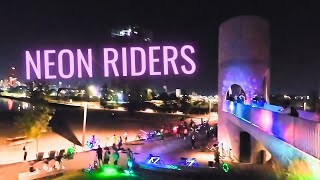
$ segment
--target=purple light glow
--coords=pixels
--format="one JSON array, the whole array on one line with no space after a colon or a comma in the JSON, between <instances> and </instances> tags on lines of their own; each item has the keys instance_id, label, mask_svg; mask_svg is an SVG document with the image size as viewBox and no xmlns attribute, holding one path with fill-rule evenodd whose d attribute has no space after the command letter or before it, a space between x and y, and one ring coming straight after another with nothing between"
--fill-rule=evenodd
<instances>
[{"instance_id":1,"label":"purple light glow","mask_svg":"<svg viewBox=\"0 0 320 180\"><path fill-rule=\"evenodd\" d=\"M104 75L105 77L109 77L110 74L109 69L109 65L110 63L113 70L115 76L119 76L119 73L117 69L116 64L115 64L118 59L118 53L116 49L112 48L104 48ZM109 52L112 52L113 54L113 58L111 59L109 59Z\"/></svg>"},{"instance_id":2,"label":"purple light glow","mask_svg":"<svg viewBox=\"0 0 320 180\"><path fill-rule=\"evenodd\" d=\"M188 71L185 65L184 65L181 67L182 71L186 74L193 74L195 72L196 68L196 66L194 62L190 57L185 54L187 52L184 52L188 49L190 50L191 54L195 53L195 51L193 47L189 45L186 45L182 47L181 50L181 54L182 58L186 60L191 66L191 69L189 70Z\"/></svg>"},{"instance_id":3,"label":"purple light glow","mask_svg":"<svg viewBox=\"0 0 320 180\"><path fill-rule=\"evenodd\" d=\"M122 76L140 76L147 75L154 76L169 75L170 73L175 75L184 74L189 75L194 73L196 69L196 65L194 59L195 49L190 45L185 45L181 47L171 46L161 46L139 47L103 48L103 59L102 61L104 69L104 77L108 77L113 76L117 77ZM29 80L33 78L40 79L59 79L57 78L68 79L74 77L82 78L86 75L91 78L94 76L93 71L93 54L92 49L87 49L86 53L80 49L73 51L69 49L64 49L60 50L36 50L35 52L25 51L26 73L26 78Z\"/></svg>"},{"instance_id":4,"label":"purple light glow","mask_svg":"<svg viewBox=\"0 0 320 180\"><path fill-rule=\"evenodd\" d=\"M27 79L31 79L31 70L30 65L31 65L34 72L37 78L37 79L41 79L41 74L40 57L40 52L38 49L36 52L36 63L34 63L34 62L29 51L26 51L26 77Z\"/></svg>"},{"instance_id":5,"label":"purple light glow","mask_svg":"<svg viewBox=\"0 0 320 180\"><path fill-rule=\"evenodd\" d=\"M127 76L127 56L126 52L127 54L126 48L122 48L122 61L123 65L122 63L123 76Z\"/></svg>"},{"instance_id":6,"label":"purple light glow","mask_svg":"<svg viewBox=\"0 0 320 180\"><path fill-rule=\"evenodd\" d=\"M175 74L179 74L176 66L175 61L177 59L178 55L177 49L175 47L171 46L164 46L163 49L164 65L164 74L167 75L169 74L168 70L170 69L168 67L169 61L173 69L174 73ZM169 54L169 50L172 50L173 54L173 56L169 58L168 56Z\"/></svg>"},{"instance_id":7,"label":"purple light glow","mask_svg":"<svg viewBox=\"0 0 320 180\"><path fill-rule=\"evenodd\" d=\"M93 76L92 69L92 49L88 49L88 61L86 61L86 60L80 49L77 49L78 65L78 77L81 78L82 78L82 68L81 63L85 69L86 70L88 75L90 76L88 77L92 77Z\"/></svg>"},{"instance_id":8,"label":"purple light glow","mask_svg":"<svg viewBox=\"0 0 320 180\"><path fill-rule=\"evenodd\" d=\"M72 51L65 49L63 50L61 50L58 55L58 60L59 74L62 78L67 79L71 78L74 74L74 56L72 52ZM65 53L68 54L69 58L68 58L70 62L70 67L69 65L70 71L69 69L69 74L64 74L63 70L64 68L64 64L63 60L64 60L67 58L63 59L63 56Z\"/></svg>"},{"instance_id":9,"label":"purple light glow","mask_svg":"<svg viewBox=\"0 0 320 180\"><path fill-rule=\"evenodd\" d=\"M161 75L161 72L156 72L155 69L155 63L159 63L160 59L159 58L155 58L154 55L154 51L156 50L160 50L160 46L152 46L154 47L149 47L149 58L150 68L149 66L150 70L150 75Z\"/></svg>"},{"instance_id":10,"label":"purple light glow","mask_svg":"<svg viewBox=\"0 0 320 180\"><path fill-rule=\"evenodd\" d=\"M54 54L55 52L55 50L46 50L44 51L45 71L45 79L56 79L56 75L50 75L50 66L54 66L55 64L54 62L50 62L49 57L50 54ZM60 73L60 68L59 71Z\"/></svg>"},{"instance_id":11,"label":"purple light glow","mask_svg":"<svg viewBox=\"0 0 320 180\"><path fill-rule=\"evenodd\" d=\"M143 49L139 47L132 47L131 49L130 47L131 59L131 76L140 76L144 74L146 70L146 54L144 50L145 49ZM139 51L141 55L141 68L140 72L137 72L136 59L136 51Z\"/></svg>"}]
</instances>

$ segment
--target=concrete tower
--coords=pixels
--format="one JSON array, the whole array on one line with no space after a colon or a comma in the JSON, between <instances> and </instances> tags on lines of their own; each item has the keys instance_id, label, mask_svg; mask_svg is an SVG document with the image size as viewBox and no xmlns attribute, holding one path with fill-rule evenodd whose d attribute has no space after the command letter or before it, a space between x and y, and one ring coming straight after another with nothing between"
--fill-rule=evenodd
<instances>
[{"instance_id":1,"label":"concrete tower","mask_svg":"<svg viewBox=\"0 0 320 180\"><path fill-rule=\"evenodd\" d=\"M219 120L218 137L219 141L224 143L229 148L237 149L237 147L231 147L239 145L239 137L239 130L232 128L225 118L223 116L223 106L226 99L229 94L244 94L245 98L245 103L250 103L252 98L257 95L262 96L268 101L269 85L270 78L269 71L270 50L269 25L264 19L256 16L239 16L230 19L222 23L219 28L219 74L218 85L219 107Z\"/></svg>"}]
</instances>

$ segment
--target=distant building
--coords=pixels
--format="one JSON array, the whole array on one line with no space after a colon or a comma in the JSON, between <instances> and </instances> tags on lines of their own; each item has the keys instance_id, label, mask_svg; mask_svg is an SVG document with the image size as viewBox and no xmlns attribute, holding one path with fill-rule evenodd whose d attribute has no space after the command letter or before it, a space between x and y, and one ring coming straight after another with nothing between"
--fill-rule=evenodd
<instances>
[{"instance_id":1,"label":"distant building","mask_svg":"<svg viewBox=\"0 0 320 180\"><path fill-rule=\"evenodd\" d=\"M176 91L176 97L180 97L181 95L181 89L177 88Z\"/></svg>"}]
</instances>

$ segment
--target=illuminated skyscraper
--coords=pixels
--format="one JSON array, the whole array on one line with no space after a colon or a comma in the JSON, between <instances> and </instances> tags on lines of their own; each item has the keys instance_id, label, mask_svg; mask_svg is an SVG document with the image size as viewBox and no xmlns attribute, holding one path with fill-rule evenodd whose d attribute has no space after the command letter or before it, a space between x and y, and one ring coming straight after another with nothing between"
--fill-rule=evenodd
<instances>
[{"instance_id":1,"label":"illuminated skyscraper","mask_svg":"<svg viewBox=\"0 0 320 180\"><path fill-rule=\"evenodd\" d=\"M19 84L21 83L17 84L18 83L16 73L16 69L15 67L11 67L8 72L8 75L7 79L8 77L8 82L10 87L14 86L14 87L18 85L21 85Z\"/></svg>"}]
</instances>

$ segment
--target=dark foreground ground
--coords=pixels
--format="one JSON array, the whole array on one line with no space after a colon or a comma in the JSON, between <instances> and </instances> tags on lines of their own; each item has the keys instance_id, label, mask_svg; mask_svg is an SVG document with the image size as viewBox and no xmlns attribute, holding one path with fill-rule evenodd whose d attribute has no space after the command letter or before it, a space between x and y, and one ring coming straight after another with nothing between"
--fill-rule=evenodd
<instances>
[{"instance_id":1,"label":"dark foreground ground","mask_svg":"<svg viewBox=\"0 0 320 180\"><path fill-rule=\"evenodd\" d=\"M68 172L62 176L51 179L58 180L80 180L109 179L120 180L124 179L133 180L204 180L211 179L232 180L236 179L257 180L265 180L284 179L282 178L278 178L273 174L266 174L263 169L258 170L254 168L238 171L230 171L226 173L221 170L204 168L193 171L173 171L175 170L165 172L156 170L147 170L139 168L134 171L134 175L130 175L123 173L124 174L108 175L107 173L93 174L86 173L79 171Z\"/></svg>"}]
</instances>

